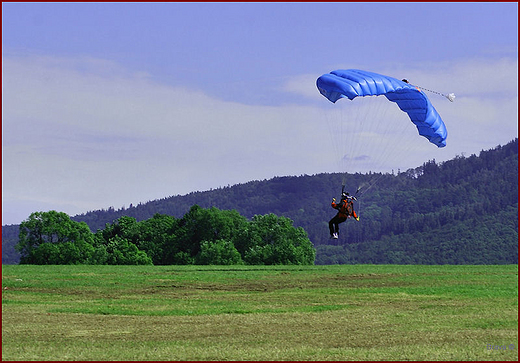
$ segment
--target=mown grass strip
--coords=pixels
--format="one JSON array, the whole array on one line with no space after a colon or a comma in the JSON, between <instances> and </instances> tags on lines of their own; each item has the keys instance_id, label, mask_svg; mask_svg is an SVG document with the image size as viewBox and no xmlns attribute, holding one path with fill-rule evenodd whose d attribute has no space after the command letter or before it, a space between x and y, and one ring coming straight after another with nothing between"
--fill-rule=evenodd
<instances>
[{"instance_id":1,"label":"mown grass strip","mask_svg":"<svg viewBox=\"0 0 520 363\"><path fill-rule=\"evenodd\" d=\"M354 266L239 266L235 267L189 266L3 266L2 292L3 360L518 360L517 349L487 349L494 346L518 347L518 266L396 266L358 265Z\"/></svg>"}]
</instances>

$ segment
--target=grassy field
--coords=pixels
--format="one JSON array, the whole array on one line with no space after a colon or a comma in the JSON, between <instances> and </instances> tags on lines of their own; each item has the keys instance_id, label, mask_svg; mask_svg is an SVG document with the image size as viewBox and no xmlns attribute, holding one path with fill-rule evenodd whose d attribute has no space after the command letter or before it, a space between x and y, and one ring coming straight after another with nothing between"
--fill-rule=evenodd
<instances>
[{"instance_id":1,"label":"grassy field","mask_svg":"<svg viewBox=\"0 0 520 363\"><path fill-rule=\"evenodd\" d=\"M22 266L3 265L2 273L2 360L407 360L518 360L518 266L396 266L392 265L229 267L204 266Z\"/></svg>"}]
</instances>

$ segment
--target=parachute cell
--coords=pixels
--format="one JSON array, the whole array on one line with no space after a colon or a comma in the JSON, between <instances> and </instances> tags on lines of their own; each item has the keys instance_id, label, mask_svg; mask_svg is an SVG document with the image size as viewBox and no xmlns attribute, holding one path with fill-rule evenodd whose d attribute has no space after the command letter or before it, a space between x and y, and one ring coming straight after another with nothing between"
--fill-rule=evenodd
<instances>
[{"instance_id":1,"label":"parachute cell","mask_svg":"<svg viewBox=\"0 0 520 363\"><path fill-rule=\"evenodd\" d=\"M396 103L402 111L406 112L411 120L416 126L420 135L425 137L432 143L439 147L446 146L447 131L445 125L440 116L422 90L410 84L394 78L371 72L353 69L346 70L337 70L323 75L317 79L317 86L320 93L333 103L342 98L346 98L353 100L355 97L374 96L384 95L388 100Z\"/></svg>"}]
</instances>

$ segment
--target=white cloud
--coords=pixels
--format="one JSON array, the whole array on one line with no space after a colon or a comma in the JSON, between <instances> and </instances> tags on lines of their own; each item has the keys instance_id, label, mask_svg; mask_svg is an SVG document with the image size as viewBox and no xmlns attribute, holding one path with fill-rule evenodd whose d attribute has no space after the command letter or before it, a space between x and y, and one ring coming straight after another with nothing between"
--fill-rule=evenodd
<instances>
[{"instance_id":1,"label":"white cloud","mask_svg":"<svg viewBox=\"0 0 520 363\"><path fill-rule=\"evenodd\" d=\"M277 107L250 106L211 98L200 91L172 87L152 82L147 78L118 69L116 65L92 59L74 60L46 58L4 58L3 171L3 196L10 208L19 200L31 201L30 206L52 204L70 214L111 206L117 207L167 196L281 175L320 171L319 151L310 146L311 136L321 131L314 121L313 110L293 106ZM313 152L311 164L305 157L306 150ZM301 134L302 127L308 130L308 134ZM4 216L9 216L10 210L4 210Z\"/></svg>"},{"instance_id":2,"label":"white cloud","mask_svg":"<svg viewBox=\"0 0 520 363\"><path fill-rule=\"evenodd\" d=\"M303 74L293 77L292 77L285 82L282 88L285 92L293 93L311 99L316 99L322 97L319 93L316 87L316 79L322 74Z\"/></svg>"}]
</instances>

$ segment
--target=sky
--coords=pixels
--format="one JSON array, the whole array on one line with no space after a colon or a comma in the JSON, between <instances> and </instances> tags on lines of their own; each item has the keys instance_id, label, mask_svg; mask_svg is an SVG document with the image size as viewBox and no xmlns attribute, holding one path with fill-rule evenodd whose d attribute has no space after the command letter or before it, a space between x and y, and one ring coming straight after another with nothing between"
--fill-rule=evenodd
<instances>
[{"instance_id":1,"label":"sky","mask_svg":"<svg viewBox=\"0 0 520 363\"><path fill-rule=\"evenodd\" d=\"M71 216L94 210L125 207L158 199L279 176L342 172L339 160L347 159L343 144L367 149L347 171L408 170L433 159L440 162L504 145L518 136L518 2L456 3L317 3L88 3L3 3L2 8L2 225L20 223L36 211L58 210ZM335 69L362 69L403 79L431 91L427 94L448 128L447 147L433 147L404 119L410 135L397 142L392 135L371 129L360 137L349 128L338 144L338 130L330 127L329 114L342 107L345 126L353 119L347 102L331 104L316 89L316 78ZM393 151L408 143L423 142L413 151L391 157ZM437 93L457 95L454 103ZM378 165L368 161L385 156ZM391 140L383 149L383 140Z\"/></svg>"}]
</instances>

